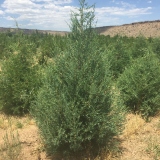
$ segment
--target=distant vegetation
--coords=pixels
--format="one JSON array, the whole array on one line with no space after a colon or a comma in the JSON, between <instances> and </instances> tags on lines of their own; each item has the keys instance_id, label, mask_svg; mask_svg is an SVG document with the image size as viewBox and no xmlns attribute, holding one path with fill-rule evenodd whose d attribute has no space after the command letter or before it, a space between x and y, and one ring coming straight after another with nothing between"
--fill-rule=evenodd
<instances>
[{"instance_id":1,"label":"distant vegetation","mask_svg":"<svg viewBox=\"0 0 160 160\"><path fill-rule=\"evenodd\" d=\"M149 21L137 22L129 24L118 25L97 27L93 27L94 30L99 34L104 35L108 35L112 37L117 35L122 36L135 37L139 36L150 37L160 37L160 20L155 20L153 21ZM14 28L6 28L0 27L0 32L3 33L9 32L10 33L15 33L19 31L20 31L26 34L32 34L37 32L41 34L48 34L66 36L64 35L71 33L68 31L63 31L45 30L28 29L24 29L18 28L20 29Z\"/></svg>"},{"instance_id":2,"label":"distant vegetation","mask_svg":"<svg viewBox=\"0 0 160 160\"><path fill-rule=\"evenodd\" d=\"M94 6L88 6L84 0L80 0L79 14L72 13L71 20L71 33L65 36L35 33L29 35L18 31L15 35L10 32L4 33L0 33L0 94L1 110L6 113L20 115L27 113L31 113L35 119L43 137L45 147L49 154L60 153L70 159L76 155L86 155L92 158L104 150L108 150L112 148L115 136L119 135L121 131L126 111L141 114L145 119L156 114L160 109L160 38L146 38L142 36L137 37L117 36L112 37L97 34L92 29L94 21Z\"/></svg>"}]
</instances>

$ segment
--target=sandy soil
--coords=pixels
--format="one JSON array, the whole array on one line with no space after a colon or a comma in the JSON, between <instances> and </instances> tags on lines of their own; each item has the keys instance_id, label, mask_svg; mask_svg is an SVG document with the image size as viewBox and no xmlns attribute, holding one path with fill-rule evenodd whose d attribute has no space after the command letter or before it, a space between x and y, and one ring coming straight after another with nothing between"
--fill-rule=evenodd
<instances>
[{"instance_id":1,"label":"sandy soil","mask_svg":"<svg viewBox=\"0 0 160 160\"><path fill-rule=\"evenodd\" d=\"M51 158L46 155L43 145L40 138L38 129L34 121L30 116L26 116L21 118L17 117L11 117L0 114L0 151L1 149L0 156L0 160L38 160L51 160ZM107 156L103 159L122 160L156 160L160 159L160 114L150 119L150 122L145 122L139 115L128 114L125 126L123 133L119 138L121 142L119 151L121 154L117 157L111 154L113 156ZM15 138L11 138L14 134L16 138L17 133L19 134L18 138L17 143L20 148L12 147L8 147L14 145L13 143L16 143ZM10 150L16 155L10 158L6 157L9 152L9 148L15 148ZM62 160L55 156L52 160ZM8 140L5 139L7 133L8 135ZM9 144L8 146L4 144Z\"/></svg>"},{"instance_id":2,"label":"sandy soil","mask_svg":"<svg viewBox=\"0 0 160 160\"><path fill-rule=\"evenodd\" d=\"M2 114L0 116L0 149L3 149L4 147L3 154L4 155L0 154L0 160L8 159L21 160L48 160L48 159L45 152L43 152L43 145L42 145L37 126L35 124L34 120L30 117L28 116L20 118L18 117L9 117ZM6 154L7 152L7 155L9 151L8 150L6 147L6 143L7 143L12 146L13 143L16 143L14 139L12 137L14 135L16 140L17 136L18 138L18 144L20 147L20 149L13 149L13 151L17 157L15 156L9 158ZM6 138L6 134L8 134L9 139L7 142ZM18 132L18 136L17 135Z\"/></svg>"}]
</instances>

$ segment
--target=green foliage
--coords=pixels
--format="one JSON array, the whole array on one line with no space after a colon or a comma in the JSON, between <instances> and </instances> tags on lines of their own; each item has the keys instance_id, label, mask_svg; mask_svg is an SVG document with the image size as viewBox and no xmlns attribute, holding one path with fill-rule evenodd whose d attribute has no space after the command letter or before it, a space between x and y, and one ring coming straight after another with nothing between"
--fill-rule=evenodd
<instances>
[{"instance_id":1,"label":"green foliage","mask_svg":"<svg viewBox=\"0 0 160 160\"><path fill-rule=\"evenodd\" d=\"M158 55L159 59L160 57L160 38L155 38L154 40L153 38L151 45L152 43L151 47L152 45L152 49L154 53Z\"/></svg>"},{"instance_id":2,"label":"green foliage","mask_svg":"<svg viewBox=\"0 0 160 160\"><path fill-rule=\"evenodd\" d=\"M76 153L84 150L87 152L96 150L95 153L104 146L110 147L113 136L118 134L120 128L122 123L122 112L123 108L122 101L124 101L128 109L142 114L146 117L154 115L159 108L159 84L160 80L159 75L160 70L159 66L160 44L160 38L146 38L141 36L136 38L117 35L113 37L96 34L93 28L95 25L94 5L88 6L85 0L80 0L80 7L77 12L72 12L71 15L70 35L62 36L46 34L34 33L30 35L24 34L17 29L16 33L9 32L5 33L0 33L0 101L2 104L3 110L9 113L21 114L25 112L28 112L33 101L32 110L42 134L47 149L52 153L59 151L63 153ZM44 83L41 89L41 79ZM115 84L118 78L117 87Z\"/></svg>"},{"instance_id":3,"label":"green foliage","mask_svg":"<svg viewBox=\"0 0 160 160\"><path fill-rule=\"evenodd\" d=\"M132 52L132 58L134 59L139 57L143 57L149 49L149 45L147 39L145 37L141 36L137 37L136 36L136 40L132 42L132 46L133 45L131 49L132 50L131 54Z\"/></svg>"},{"instance_id":4,"label":"green foliage","mask_svg":"<svg viewBox=\"0 0 160 160\"><path fill-rule=\"evenodd\" d=\"M2 65L2 70L0 73L0 99L2 103L3 109L5 111L8 113L21 114L28 111L31 102L34 98L35 95L38 88L39 82L37 74L37 67L32 63L32 59L30 56L30 48L24 47L20 48L19 52L15 54L12 54Z\"/></svg>"},{"instance_id":5,"label":"green foliage","mask_svg":"<svg viewBox=\"0 0 160 160\"><path fill-rule=\"evenodd\" d=\"M99 49L97 42L97 36L91 28L91 25L93 14L87 6L84 0L79 2L82 8L80 8L80 16L77 12L72 19L73 30L68 39L70 44L69 50L55 58L55 65L48 65L46 68L43 81L44 85L39 92L36 100L32 108L32 112L36 119L42 135L44 139L44 142L49 153L54 154L55 152L59 152L63 154L68 155L83 151L83 156L85 152L96 153L101 149L112 142L112 138L118 134L122 123L122 106L113 104L112 105L111 83L111 77L107 60L104 55ZM85 10L86 17L83 15ZM80 19L77 18L78 15Z\"/></svg>"},{"instance_id":6,"label":"green foliage","mask_svg":"<svg viewBox=\"0 0 160 160\"><path fill-rule=\"evenodd\" d=\"M118 81L118 87L119 87L121 91L121 96L123 100L124 98L125 105L132 111L141 113L143 116L147 118L147 117L155 114L158 109L159 111L160 107L160 62L156 55L152 54L148 54L143 57L136 59L130 67L126 68L122 75L118 78L117 83Z\"/></svg>"},{"instance_id":7,"label":"green foliage","mask_svg":"<svg viewBox=\"0 0 160 160\"><path fill-rule=\"evenodd\" d=\"M126 43L124 43L124 38L122 37L117 37L115 41L117 42L113 43L112 42L112 46L108 46L108 49L106 49L106 55L108 59L108 60L110 63L110 68L112 72L113 79L118 78L119 74L121 74L124 70L126 66L130 65L131 58L132 60L131 54L129 50L129 45L128 47Z\"/></svg>"},{"instance_id":8,"label":"green foliage","mask_svg":"<svg viewBox=\"0 0 160 160\"><path fill-rule=\"evenodd\" d=\"M46 76L44 80L44 85L38 94L37 100L33 108L33 115L36 117L38 125L44 138L44 142L46 146L50 153L59 152L66 153L72 153L83 150L84 151L91 147L93 152L96 146L101 147L107 144L112 141L113 136L118 135L118 125L121 125L121 118L120 109L116 105L114 109L111 106L110 81L110 77L109 72L105 68L103 60L102 62L102 57L94 54L82 64L80 69L77 56L73 57L73 53L66 53L64 57L63 56L59 59L56 60L56 66L48 66L45 72Z\"/></svg>"},{"instance_id":9,"label":"green foliage","mask_svg":"<svg viewBox=\"0 0 160 160\"><path fill-rule=\"evenodd\" d=\"M62 52L60 51L65 51L67 48L67 37L64 37L56 35L55 36L51 35L45 35L45 37L43 41L41 41L40 45L39 49L40 47L41 54L38 59L39 59L39 63L40 65L45 64L47 64L47 60L50 58L54 58L56 56Z\"/></svg>"}]
</instances>

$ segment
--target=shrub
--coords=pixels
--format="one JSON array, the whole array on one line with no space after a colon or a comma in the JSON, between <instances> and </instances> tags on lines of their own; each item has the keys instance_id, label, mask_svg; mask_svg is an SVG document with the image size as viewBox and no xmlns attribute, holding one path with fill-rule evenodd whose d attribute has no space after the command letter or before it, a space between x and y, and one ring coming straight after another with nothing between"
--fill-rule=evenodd
<instances>
[{"instance_id":1,"label":"shrub","mask_svg":"<svg viewBox=\"0 0 160 160\"><path fill-rule=\"evenodd\" d=\"M35 117L45 143L48 152L52 154L59 152L64 155L68 154L68 155L83 151L83 156L87 151L91 153L93 151L96 153L105 146L110 144L114 136L118 134L120 129L122 116L121 111L121 106L117 105L114 108L112 104L111 87L111 82L110 73L107 61L103 58L103 54L99 52L98 47L96 44L96 34L90 29L78 30L78 25L77 22L70 36L70 49L57 57L55 60L55 65L49 65L46 69L43 80L44 84L39 92L36 100L32 108L32 113ZM83 0L81 2L80 14L84 16L80 21L86 20L86 17L90 18L88 25L91 21L94 14L90 11L83 14L86 9L85 1ZM76 17L72 18L72 22L77 21ZM92 36L92 39L88 38Z\"/></svg>"},{"instance_id":2,"label":"shrub","mask_svg":"<svg viewBox=\"0 0 160 160\"><path fill-rule=\"evenodd\" d=\"M140 37L136 37L136 38L133 42L133 43L131 47L132 52L131 53L133 59L140 57L143 57L146 53L147 52L149 51L149 46L148 48L149 44L150 43L148 43L146 38L142 36L138 36Z\"/></svg>"},{"instance_id":3,"label":"shrub","mask_svg":"<svg viewBox=\"0 0 160 160\"><path fill-rule=\"evenodd\" d=\"M20 53L14 54L13 54L4 62L2 66L2 70L0 73L0 99L2 103L3 109L5 112L13 114L23 114L24 112L28 112L30 105L31 101L33 100L39 85L40 84L37 75L37 68L31 63L32 59L29 54L27 48L28 47L22 47L19 52Z\"/></svg>"},{"instance_id":4,"label":"shrub","mask_svg":"<svg viewBox=\"0 0 160 160\"><path fill-rule=\"evenodd\" d=\"M125 104L129 110L133 110L132 111L141 113L143 116L147 118L147 117L155 114L158 109L159 111L160 107L160 62L156 55L152 54L148 54L143 57L136 59L130 67L126 68L122 75L118 78L117 83L121 91L121 95L122 99L124 99Z\"/></svg>"},{"instance_id":5,"label":"shrub","mask_svg":"<svg viewBox=\"0 0 160 160\"><path fill-rule=\"evenodd\" d=\"M132 59L130 54L129 52L129 48L125 42L124 44L124 38L122 37L117 37L116 41L113 43L112 41L112 45L114 46L108 47L106 54L107 57L110 63L110 68L112 72L113 77L114 79L118 78L119 75L124 71L125 67L129 65L131 60Z\"/></svg>"},{"instance_id":6,"label":"shrub","mask_svg":"<svg viewBox=\"0 0 160 160\"><path fill-rule=\"evenodd\" d=\"M158 55L159 59L160 57L160 38L154 38L152 41L152 49L154 53Z\"/></svg>"}]
</instances>

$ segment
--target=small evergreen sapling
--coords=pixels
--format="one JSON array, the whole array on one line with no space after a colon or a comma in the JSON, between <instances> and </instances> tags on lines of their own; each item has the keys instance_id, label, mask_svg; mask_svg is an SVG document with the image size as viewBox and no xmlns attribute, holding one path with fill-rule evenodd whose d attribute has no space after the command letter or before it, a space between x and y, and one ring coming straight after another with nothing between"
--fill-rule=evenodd
<instances>
[{"instance_id":1,"label":"small evergreen sapling","mask_svg":"<svg viewBox=\"0 0 160 160\"><path fill-rule=\"evenodd\" d=\"M32 108L32 112L36 119L45 143L47 150L52 154L59 152L62 154L69 155L83 151L83 154L90 152L95 152L96 153L101 149L112 142L112 138L119 133L122 120L121 106L112 106L111 85L111 78L108 64L103 55L100 51L96 42L97 36L91 27L94 19L94 14L90 11L91 7L87 7L85 0L80 0L80 6L79 13L72 14L71 21L71 29L72 33L70 34L68 39L70 44L70 49L56 57L54 65L50 65L46 68L43 81L44 83L38 94L37 98Z\"/></svg>"},{"instance_id":2,"label":"small evergreen sapling","mask_svg":"<svg viewBox=\"0 0 160 160\"><path fill-rule=\"evenodd\" d=\"M132 111L140 113L146 118L155 114L160 108L160 62L156 55L154 54L148 54L143 57L141 57L135 60L132 65L125 70L122 75L118 78L117 82L118 86L121 91L121 96L124 101L127 108Z\"/></svg>"},{"instance_id":3,"label":"small evergreen sapling","mask_svg":"<svg viewBox=\"0 0 160 160\"><path fill-rule=\"evenodd\" d=\"M39 85L40 85L37 74L37 67L33 65L32 60L29 49L28 50L24 44L19 50L20 51L16 54L12 54L7 60L3 62L2 69L0 73L0 99L2 104L2 108L6 113L15 114L22 114L28 112L30 107L31 102L34 98L38 89Z\"/></svg>"}]
</instances>

